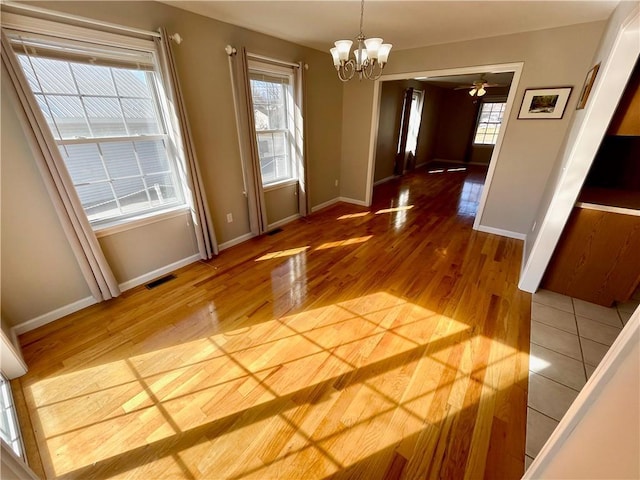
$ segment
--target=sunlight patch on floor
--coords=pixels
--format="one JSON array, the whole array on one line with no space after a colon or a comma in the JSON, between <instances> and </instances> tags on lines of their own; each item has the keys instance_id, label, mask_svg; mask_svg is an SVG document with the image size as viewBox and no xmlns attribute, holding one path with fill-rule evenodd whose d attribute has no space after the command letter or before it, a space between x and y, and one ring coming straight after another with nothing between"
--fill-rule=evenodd
<instances>
[{"instance_id":1,"label":"sunlight patch on floor","mask_svg":"<svg viewBox=\"0 0 640 480\"><path fill-rule=\"evenodd\" d=\"M499 377L502 362L515 362L522 353L475 332L465 324L383 291L115 361L82 369L37 382L27 389L34 404L56 476L66 474L97 464L117 462L119 456L141 455L132 471L142 474L151 462L166 462L168 471L185 473L184 464L199 466L195 476L211 475L221 464L231 462L237 478L264 478L278 470L280 464L299 464L299 472L304 473L307 460L324 464L325 473L332 474L423 430L431 422L440 422L520 379ZM77 386L67 398L59 398L60 382ZM476 366L473 354L485 350L493 353ZM451 390L445 409L439 402L438 391ZM478 383L477 396L467 397L469 383ZM143 454L151 443L160 456ZM82 457L73 453L78 450L91 453ZM448 385L438 380L445 371Z\"/></svg>"}]
</instances>

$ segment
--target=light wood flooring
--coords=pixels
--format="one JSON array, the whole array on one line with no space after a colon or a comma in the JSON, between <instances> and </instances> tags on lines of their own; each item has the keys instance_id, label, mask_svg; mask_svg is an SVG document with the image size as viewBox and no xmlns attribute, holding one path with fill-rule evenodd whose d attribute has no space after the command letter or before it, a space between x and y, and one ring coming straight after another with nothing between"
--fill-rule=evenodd
<instances>
[{"instance_id":1,"label":"light wood flooring","mask_svg":"<svg viewBox=\"0 0 640 480\"><path fill-rule=\"evenodd\" d=\"M531 296L517 289L523 242L471 230L483 177L482 173L445 170L431 173L424 169L376 188L371 209L339 203L284 227L282 232L258 238L227 250L210 262L195 263L176 272L177 278L150 291L140 286L113 300L86 309L19 337L30 373L13 382L32 466L48 478L104 479L109 478L307 479L342 478L376 479L463 478L517 479L523 474L524 462L530 312Z\"/></svg>"}]
</instances>

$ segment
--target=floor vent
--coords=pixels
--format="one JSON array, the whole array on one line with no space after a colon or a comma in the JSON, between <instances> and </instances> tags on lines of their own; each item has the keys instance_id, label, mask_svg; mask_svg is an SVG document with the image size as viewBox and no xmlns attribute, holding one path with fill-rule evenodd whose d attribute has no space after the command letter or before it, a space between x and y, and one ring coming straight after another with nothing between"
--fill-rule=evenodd
<instances>
[{"instance_id":1,"label":"floor vent","mask_svg":"<svg viewBox=\"0 0 640 480\"><path fill-rule=\"evenodd\" d=\"M148 283L144 286L148 289L152 289L161 285L167 282L175 279L177 277L173 274L170 274L165 276Z\"/></svg>"},{"instance_id":2,"label":"floor vent","mask_svg":"<svg viewBox=\"0 0 640 480\"><path fill-rule=\"evenodd\" d=\"M276 228L272 230L268 232L267 231L267 235L274 235L283 231L282 228Z\"/></svg>"}]
</instances>

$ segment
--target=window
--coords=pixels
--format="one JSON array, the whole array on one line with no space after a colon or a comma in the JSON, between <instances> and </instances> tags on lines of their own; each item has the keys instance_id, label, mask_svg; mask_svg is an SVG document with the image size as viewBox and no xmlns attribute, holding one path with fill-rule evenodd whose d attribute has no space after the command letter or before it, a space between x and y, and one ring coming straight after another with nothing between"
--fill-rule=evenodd
<instances>
[{"instance_id":1,"label":"window","mask_svg":"<svg viewBox=\"0 0 640 480\"><path fill-rule=\"evenodd\" d=\"M0 437L11 449L18 457L23 457L23 450L21 438L12 397L9 381L0 373Z\"/></svg>"},{"instance_id":2,"label":"window","mask_svg":"<svg viewBox=\"0 0 640 480\"><path fill-rule=\"evenodd\" d=\"M279 69L267 72L259 71L250 68L249 73L258 151L263 185L268 185L297 178L294 159L295 137L293 114L293 73L287 72L279 73Z\"/></svg>"},{"instance_id":3,"label":"window","mask_svg":"<svg viewBox=\"0 0 640 480\"><path fill-rule=\"evenodd\" d=\"M506 102L483 102L481 107L477 125L474 137L474 144L495 145L503 118Z\"/></svg>"},{"instance_id":4,"label":"window","mask_svg":"<svg viewBox=\"0 0 640 480\"><path fill-rule=\"evenodd\" d=\"M177 175L176 163L167 134L164 111L158 94L160 78L155 66L153 53L58 39L32 34L14 33L10 38L30 87L56 142L89 221L94 225L114 222L184 204L183 195Z\"/></svg>"}]
</instances>

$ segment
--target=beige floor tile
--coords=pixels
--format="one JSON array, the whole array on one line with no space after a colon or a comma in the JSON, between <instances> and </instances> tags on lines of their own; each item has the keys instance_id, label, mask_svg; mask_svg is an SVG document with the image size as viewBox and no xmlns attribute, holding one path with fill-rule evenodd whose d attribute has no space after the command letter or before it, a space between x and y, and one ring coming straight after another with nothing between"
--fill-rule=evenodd
<instances>
[{"instance_id":1,"label":"beige floor tile","mask_svg":"<svg viewBox=\"0 0 640 480\"><path fill-rule=\"evenodd\" d=\"M532 304L531 319L554 327L577 335L577 330L575 316L571 313L560 310L556 308L534 302Z\"/></svg>"},{"instance_id":2,"label":"beige floor tile","mask_svg":"<svg viewBox=\"0 0 640 480\"><path fill-rule=\"evenodd\" d=\"M578 395L578 391L534 373L530 372L529 377L528 406L556 420L560 421L575 399Z\"/></svg>"},{"instance_id":3,"label":"beige floor tile","mask_svg":"<svg viewBox=\"0 0 640 480\"><path fill-rule=\"evenodd\" d=\"M526 444L525 454L534 458L537 456L544 444L553 432L559 422L558 422L528 407L527 412L527 421Z\"/></svg>"},{"instance_id":4,"label":"beige floor tile","mask_svg":"<svg viewBox=\"0 0 640 480\"><path fill-rule=\"evenodd\" d=\"M582 316L601 323L617 327L621 327L621 322L615 307L608 308L603 306L577 299L573 299L576 316Z\"/></svg>"},{"instance_id":5,"label":"beige floor tile","mask_svg":"<svg viewBox=\"0 0 640 480\"><path fill-rule=\"evenodd\" d=\"M620 311L625 312L632 313L637 309L640 304L640 299L636 300L632 299L627 302L619 303L616 308Z\"/></svg>"},{"instance_id":6,"label":"beige floor tile","mask_svg":"<svg viewBox=\"0 0 640 480\"><path fill-rule=\"evenodd\" d=\"M597 367L585 363L586 374L588 379L590 378Z\"/></svg>"},{"instance_id":7,"label":"beige floor tile","mask_svg":"<svg viewBox=\"0 0 640 480\"><path fill-rule=\"evenodd\" d=\"M541 289L532 295L532 302L547 305L570 313L574 313L573 305L570 297L551 291Z\"/></svg>"},{"instance_id":8,"label":"beige floor tile","mask_svg":"<svg viewBox=\"0 0 640 480\"><path fill-rule=\"evenodd\" d=\"M577 335L572 334L536 321L531 321L531 342L546 348L571 357L577 360L582 360L579 341Z\"/></svg>"},{"instance_id":9,"label":"beige floor tile","mask_svg":"<svg viewBox=\"0 0 640 480\"><path fill-rule=\"evenodd\" d=\"M582 337L581 341L582 349L584 356L584 363L593 366L597 366L608 351L609 346L598 343Z\"/></svg>"},{"instance_id":10,"label":"beige floor tile","mask_svg":"<svg viewBox=\"0 0 640 480\"><path fill-rule=\"evenodd\" d=\"M579 391L585 385L586 380L583 363L577 360L540 346L535 344L530 344L530 371L538 374Z\"/></svg>"},{"instance_id":11,"label":"beige floor tile","mask_svg":"<svg viewBox=\"0 0 640 480\"><path fill-rule=\"evenodd\" d=\"M626 312L622 311L619 311L619 314L621 318L623 324L626 325L633 314L633 313Z\"/></svg>"},{"instance_id":12,"label":"beige floor tile","mask_svg":"<svg viewBox=\"0 0 640 480\"><path fill-rule=\"evenodd\" d=\"M607 325L601 323L581 316L577 316L578 328L580 337L589 339L603 344L610 345L613 343L621 331L621 327L615 327Z\"/></svg>"},{"instance_id":13,"label":"beige floor tile","mask_svg":"<svg viewBox=\"0 0 640 480\"><path fill-rule=\"evenodd\" d=\"M528 470L528 469L532 463L534 459L531 457L527 455L525 455L525 471Z\"/></svg>"}]
</instances>

